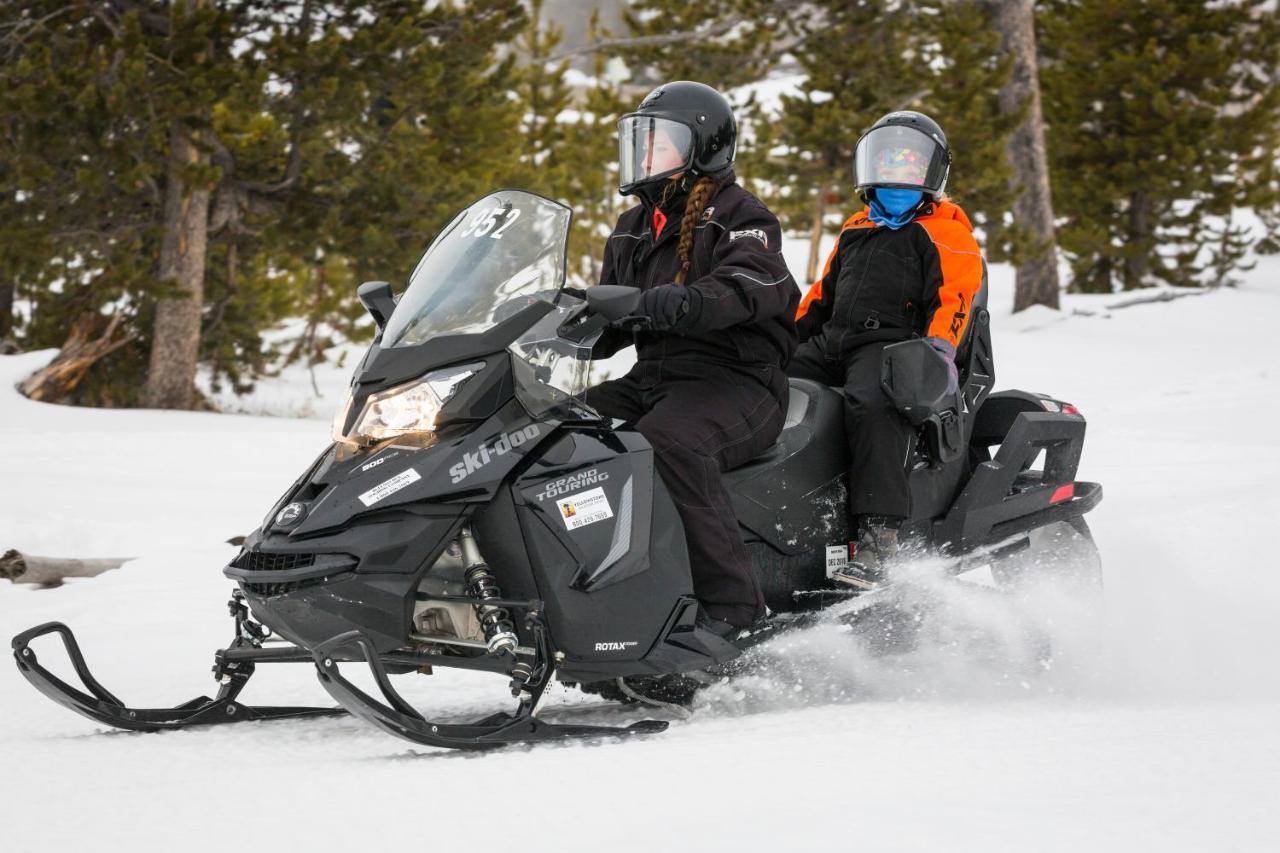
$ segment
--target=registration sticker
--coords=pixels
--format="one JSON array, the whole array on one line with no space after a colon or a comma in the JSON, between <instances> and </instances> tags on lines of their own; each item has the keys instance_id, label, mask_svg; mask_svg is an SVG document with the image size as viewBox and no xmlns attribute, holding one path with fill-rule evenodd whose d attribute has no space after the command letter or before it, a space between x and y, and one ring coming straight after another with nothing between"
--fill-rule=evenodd
<instances>
[{"instance_id":1,"label":"registration sticker","mask_svg":"<svg viewBox=\"0 0 1280 853\"><path fill-rule=\"evenodd\" d=\"M598 487L557 500L556 504L568 530L573 530L614 516L603 488Z\"/></svg>"},{"instance_id":2,"label":"registration sticker","mask_svg":"<svg viewBox=\"0 0 1280 853\"><path fill-rule=\"evenodd\" d=\"M410 468L359 495L359 500L368 508L422 478L414 469Z\"/></svg>"},{"instance_id":3,"label":"registration sticker","mask_svg":"<svg viewBox=\"0 0 1280 853\"><path fill-rule=\"evenodd\" d=\"M848 564L848 545L828 545L826 548L826 577L829 579L833 577L836 572L847 568Z\"/></svg>"}]
</instances>

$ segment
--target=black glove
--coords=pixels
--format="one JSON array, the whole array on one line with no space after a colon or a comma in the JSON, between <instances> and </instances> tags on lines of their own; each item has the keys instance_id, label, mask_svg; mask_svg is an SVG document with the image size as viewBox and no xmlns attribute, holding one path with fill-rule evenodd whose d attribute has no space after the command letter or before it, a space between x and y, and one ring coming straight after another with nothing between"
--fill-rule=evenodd
<instances>
[{"instance_id":1,"label":"black glove","mask_svg":"<svg viewBox=\"0 0 1280 853\"><path fill-rule=\"evenodd\" d=\"M958 371L955 362L955 349L948 340L938 337L928 337L926 340L935 353L944 361L948 370L948 394L955 394L958 389Z\"/></svg>"},{"instance_id":2,"label":"black glove","mask_svg":"<svg viewBox=\"0 0 1280 853\"><path fill-rule=\"evenodd\" d=\"M651 319L651 328L657 331L669 331L679 328L682 323L686 321L689 315L691 290L683 286L671 283L661 285L642 292L638 313Z\"/></svg>"}]
</instances>

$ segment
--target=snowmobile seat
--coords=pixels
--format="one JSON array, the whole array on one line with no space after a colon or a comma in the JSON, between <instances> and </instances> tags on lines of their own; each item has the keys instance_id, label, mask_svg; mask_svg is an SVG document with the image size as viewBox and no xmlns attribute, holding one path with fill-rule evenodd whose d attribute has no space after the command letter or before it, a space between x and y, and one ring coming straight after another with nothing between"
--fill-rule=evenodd
<instances>
[{"instance_id":1,"label":"snowmobile seat","mask_svg":"<svg viewBox=\"0 0 1280 853\"><path fill-rule=\"evenodd\" d=\"M843 480L847 465L847 446L844 438L843 399L838 391L815 381L791 378L788 410L781 434L773 446L747 464L723 474L740 524L785 553L798 553L813 549L821 540L822 531L834 525L844 530ZM820 505L833 517L825 523L814 523L814 507Z\"/></svg>"}]
</instances>

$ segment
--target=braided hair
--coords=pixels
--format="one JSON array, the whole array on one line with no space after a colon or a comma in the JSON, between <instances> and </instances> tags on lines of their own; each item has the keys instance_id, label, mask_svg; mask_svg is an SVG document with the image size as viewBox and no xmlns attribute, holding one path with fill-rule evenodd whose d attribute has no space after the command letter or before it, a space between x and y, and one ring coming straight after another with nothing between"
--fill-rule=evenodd
<instances>
[{"instance_id":1,"label":"braided hair","mask_svg":"<svg viewBox=\"0 0 1280 853\"><path fill-rule=\"evenodd\" d=\"M699 178L690 190L680 228L680 236L678 246L678 256L681 266L674 279L676 284L684 285L691 263L691 253L697 223L707 205L719 187L720 182L708 176L704 176Z\"/></svg>"}]
</instances>

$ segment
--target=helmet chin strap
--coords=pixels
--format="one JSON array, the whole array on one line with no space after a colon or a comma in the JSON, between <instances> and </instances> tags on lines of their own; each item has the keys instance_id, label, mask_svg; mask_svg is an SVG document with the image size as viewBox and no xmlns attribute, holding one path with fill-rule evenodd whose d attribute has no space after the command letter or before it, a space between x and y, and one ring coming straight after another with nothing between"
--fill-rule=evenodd
<instances>
[{"instance_id":1,"label":"helmet chin strap","mask_svg":"<svg viewBox=\"0 0 1280 853\"><path fill-rule=\"evenodd\" d=\"M652 181L642 184L635 189L634 194L640 197L648 207L654 207L659 205L668 191L668 187L674 182L678 183L677 192L689 190L690 184L690 173L687 171L660 181Z\"/></svg>"}]
</instances>

